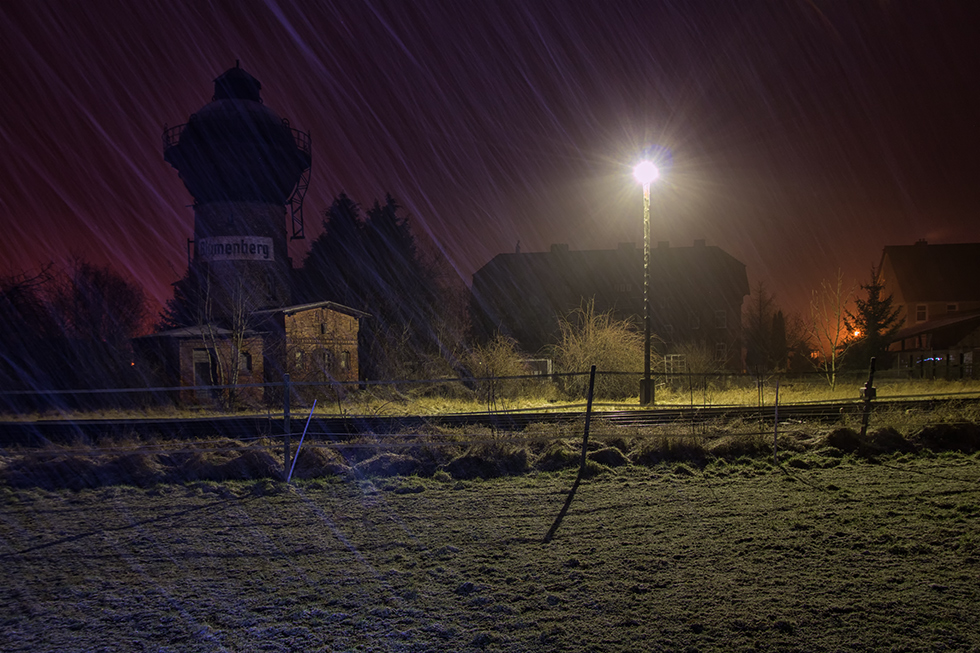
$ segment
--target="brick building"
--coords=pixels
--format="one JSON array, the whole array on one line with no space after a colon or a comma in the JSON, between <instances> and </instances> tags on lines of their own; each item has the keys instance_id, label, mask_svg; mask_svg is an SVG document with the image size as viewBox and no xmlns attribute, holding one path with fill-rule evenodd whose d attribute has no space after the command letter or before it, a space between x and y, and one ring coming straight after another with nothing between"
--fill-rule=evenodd
<instances>
[{"instance_id":1,"label":"brick building","mask_svg":"<svg viewBox=\"0 0 980 653\"><path fill-rule=\"evenodd\" d=\"M359 380L358 341L360 322L367 314L351 308L327 301L254 312L250 322L252 326L238 337L230 330L207 325L174 329L135 339L134 344L137 360L147 378L158 387L188 389L176 391L171 398L182 404L205 403L223 395L216 386L232 385L255 385L235 390L237 399L254 402L269 401L277 395L269 384L279 384L288 371L294 384L313 383L352 383Z\"/></svg>"}]
</instances>

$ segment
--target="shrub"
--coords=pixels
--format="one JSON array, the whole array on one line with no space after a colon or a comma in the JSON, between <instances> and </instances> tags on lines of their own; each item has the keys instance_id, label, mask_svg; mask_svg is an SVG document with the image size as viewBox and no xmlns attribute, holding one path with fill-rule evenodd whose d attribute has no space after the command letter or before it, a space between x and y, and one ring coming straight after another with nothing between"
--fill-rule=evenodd
<instances>
[{"instance_id":1,"label":"shrub","mask_svg":"<svg viewBox=\"0 0 980 653\"><path fill-rule=\"evenodd\" d=\"M351 472L351 468L346 465L340 455L334 450L321 447L305 446L298 452L293 470L293 479L308 479L326 476L346 476Z\"/></svg>"},{"instance_id":2,"label":"shrub","mask_svg":"<svg viewBox=\"0 0 980 653\"><path fill-rule=\"evenodd\" d=\"M526 356L519 350L517 340L498 333L495 338L486 344L475 348L468 358L469 367L474 376L481 379L477 385L477 393L490 404L497 399L517 399L527 390L528 380L520 377L527 375L529 370L524 360Z\"/></svg>"},{"instance_id":3,"label":"shrub","mask_svg":"<svg viewBox=\"0 0 980 653\"><path fill-rule=\"evenodd\" d=\"M529 455L526 449L500 445L479 445L473 447L465 453L451 461L446 467L447 472L457 479L490 478L501 476L522 474L530 469Z\"/></svg>"},{"instance_id":4,"label":"shrub","mask_svg":"<svg viewBox=\"0 0 980 653\"><path fill-rule=\"evenodd\" d=\"M980 447L980 427L971 423L959 423L953 424L945 423L925 427L911 436L910 440L915 446L930 449L935 451L950 450L965 452L977 451Z\"/></svg>"},{"instance_id":5,"label":"shrub","mask_svg":"<svg viewBox=\"0 0 980 653\"><path fill-rule=\"evenodd\" d=\"M587 453L587 459L608 467L617 467L624 466L629 464L629 460L625 454L619 449L614 447L606 447Z\"/></svg>"},{"instance_id":6,"label":"shrub","mask_svg":"<svg viewBox=\"0 0 980 653\"><path fill-rule=\"evenodd\" d=\"M563 441L560 440L549 443L537 458L534 463L534 468L543 471L556 471L577 465L580 460L580 454Z\"/></svg>"},{"instance_id":7,"label":"shrub","mask_svg":"<svg viewBox=\"0 0 980 653\"><path fill-rule=\"evenodd\" d=\"M750 458L771 453L771 441L767 438L755 433L750 434L727 434L715 437L709 440L706 446L707 453L713 456L735 461L744 457Z\"/></svg>"},{"instance_id":8,"label":"shrub","mask_svg":"<svg viewBox=\"0 0 980 653\"><path fill-rule=\"evenodd\" d=\"M706 451L700 442L694 438L677 436L669 437L664 436L647 442L633 456L634 462L641 465L652 466L667 461L690 462L700 465L704 464L706 457Z\"/></svg>"},{"instance_id":9,"label":"shrub","mask_svg":"<svg viewBox=\"0 0 980 653\"><path fill-rule=\"evenodd\" d=\"M595 364L597 372L594 394L595 398L622 399L633 396L638 392L637 376L642 370L640 363L643 359L643 338L630 321L620 321L613 319L611 312L599 313L595 311L593 300L565 316L559 317L560 337L558 344L554 346L555 364L558 372L568 374L586 372ZM581 397L587 394L588 379L578 375L559 377L560 388L569 396Z\"/></svg>"},{"instance_id":10,"label":"shrub","mask_svg":"<svg viewBox=\"0 0 980 653\"><path fill-rule=\"evenodd\" d=\"M391 453L381 453L354 466L354 471L363 476L393 476L397 475L406 476L418 473L420 467L418 461L410 456Z\"/></svg>"}]
</instances>

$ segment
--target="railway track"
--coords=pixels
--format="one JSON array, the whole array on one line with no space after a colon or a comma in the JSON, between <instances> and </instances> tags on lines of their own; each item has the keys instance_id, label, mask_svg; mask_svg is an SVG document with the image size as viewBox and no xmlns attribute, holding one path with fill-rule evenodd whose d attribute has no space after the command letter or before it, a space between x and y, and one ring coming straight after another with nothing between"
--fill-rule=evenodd
<instances>
[{"instance_id":1,"label":"railway track","mask_svg":"<svg viewBox=\"0 0 980 653\"><path fill-rule=\"evenodd\" d=\"M262 416L165 419L62 420L0 421L0 446L41 446L51 443L93 442L130 436L188 439L210 439L220 437L245 440L262 437L280 437L285 433L282 413ZM584 411L498 412L420 416L374 416L314 417L309 424L308 437L325 440L341 440L368 433L379 434L417 433L437 424L445 428L485 427L502 431L522 431L532 424L573 424L582 422L585 415ZM746 420L775 421L777 408L770 406L745 406L671 407L623 410L595 410L592 418L623 427L639 428L676 423L687 425L715 420ZM780 422L831 422L841 419L842 415L859 413L862 409L861 401L779 405L778 418ZM875 401L872 409L931 411L949 404L980 404L980 397L933 399ZM302 432L306 421L304 415L294 414L289 428L294 435Z\"/></svg>"}]
</instances>

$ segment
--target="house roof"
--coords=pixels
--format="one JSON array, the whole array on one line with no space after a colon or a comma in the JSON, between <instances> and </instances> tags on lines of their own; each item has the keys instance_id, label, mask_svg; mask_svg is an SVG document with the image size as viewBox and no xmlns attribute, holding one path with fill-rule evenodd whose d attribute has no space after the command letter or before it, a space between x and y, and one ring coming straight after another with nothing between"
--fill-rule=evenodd
<instances>
[{"instance_id":1,"label":"house roof","mask_svg":"<svg viewBox=\"0 0 980 653\"><path fill-rule=\"evenodd\" d=\"M931 349L945 349L960 346L960 343L980 326L980 311L974 311L919 324L899 330L891 339L891 342L900 342L927 333L931 334L931 339L928 346Z\"/></svg>"},{"instance_id":2,"label":"house roof","mask_svg":"<svg viewBox=\"0 0 980 653\"><path fill-rule=\"evenodd\" d=\"M885 246L882 257L882 270L886 269L886 262L890 264L894 279L904 302L951 301L980 301L980 243L944 244L931 244L921 241L913 245L903 246Z\"/></svg>"},{"instance_id":3,"label":"house roof","mask_svg":"<svg viewBox=\"0 0 980 653\"><path fill-rule=\"evenodd\" d=\"M185 339L208 337L229 338L234 334L231 330L211 325L194 325L196 326L182 327L161 331L156 333L140 337L136 339L164 338ZM251 337L259 335L256 331L246 330L243 335L246 337Z\"/></svg>"},{"instance_id":4,"label":"house roof","mask_svg":"<svg viewBox=\"0 0 980 653\"><path fill-rule=\"evenodd\" d=\"M325 308L349 315L358 318L364 318L371 317L370 314L359 310L329 301L319 301L321 302L308 303L276 308L259 310L254 312L255 315L272 315L278 313L289 315L296 313L314 309Z\"/></svg>"},{"instance_id":5,"label":"house roof","mask_svg":"<svg viewBox=\"0 0 980 653\"><path fill-rule=\"evenodd\" d=\"M519 286L531 279L537 280L541 285L553 288L568 286L580 290L595 287L601 284L615 284L619 279L640 280L643 262L643 250L630 243L624 243L616 250L571 250L565 245L553 245L549 252L499 254L474 274L474 287L489 283L499 286L504 278ZM750 294L745 265L717 246L706 246L703 241L697 241L694 247L672 247L663 242L650 250L651 277L653 286L665 285L699 293L718 291L735 293L744 296Z\"/></svg>"}]
</instances>

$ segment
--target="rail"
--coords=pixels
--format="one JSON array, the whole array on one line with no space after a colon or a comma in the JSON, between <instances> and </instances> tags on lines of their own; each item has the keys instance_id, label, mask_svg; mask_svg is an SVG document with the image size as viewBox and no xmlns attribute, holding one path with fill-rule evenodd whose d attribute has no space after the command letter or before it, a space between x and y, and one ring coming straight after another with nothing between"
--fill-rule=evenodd
<instances>
[{"instance_id":1,"label":"rail","mask_svg":"<svg viewBox=\"0 0 980 653\"><path fill-rule=\"evenodd\" d=\"M304 153L308 157L312 157L311 137L309 132L304 132L290 126L289 121L283 118L282 125L283 129L289 134L297 149ZM164 151L169 149L178 145L181 137L191 123L185 123L176 126L170 127L165 126L162 135L162 146Z\"/></svg>"}]
</instances>

